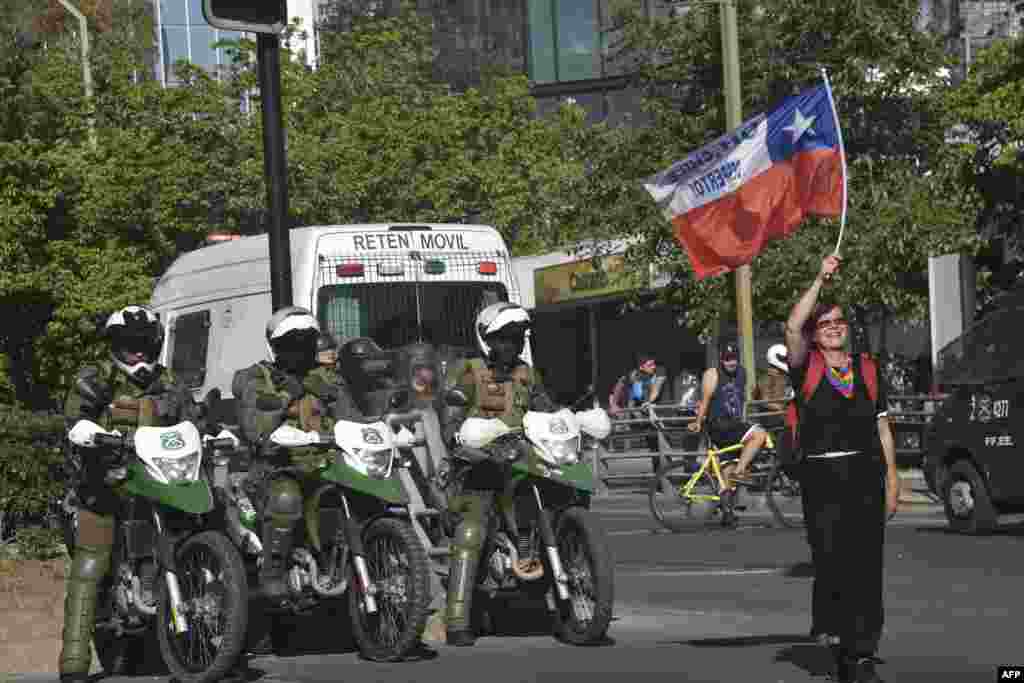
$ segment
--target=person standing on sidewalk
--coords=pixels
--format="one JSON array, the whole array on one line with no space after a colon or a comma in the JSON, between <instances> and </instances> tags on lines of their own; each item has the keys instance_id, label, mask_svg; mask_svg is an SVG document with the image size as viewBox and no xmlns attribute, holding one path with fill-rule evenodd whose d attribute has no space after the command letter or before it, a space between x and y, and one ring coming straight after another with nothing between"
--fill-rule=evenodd
<instances>
[{"instance_id":1,"label":"person standing on sidewalk","mask_svg":"<svg viewBox=\"0 0 1024 683\"><path fill-rule=\"evenodd\" d=\"M862 369L863 357L847 352L848 324L839 305L817 301L823 285L841 266L837 255L824 258L820 272L792 309L787 322L785 334L792 387L802 387L808 372L820 372L821 379L806 402L797 391L799 448L805 456L801 473L808 538L815 570L812 600L812 635L834 648L839 683L882 683L875 669L875 656L883 626L883 571L884 527L898 507L900 482L895 465L895 447L888 420L884 388L879 385L875 401L870 398Z\"/></svg>"}]
</instances>

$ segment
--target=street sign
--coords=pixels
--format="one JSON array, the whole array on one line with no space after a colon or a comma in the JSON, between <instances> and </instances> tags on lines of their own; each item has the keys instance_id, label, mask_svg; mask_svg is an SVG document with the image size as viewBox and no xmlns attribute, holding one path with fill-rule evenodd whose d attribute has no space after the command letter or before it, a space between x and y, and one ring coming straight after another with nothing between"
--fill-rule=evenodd
<instances>
[{"instance_id":1,"label":"street sign","mask_svg":"<svg viewBox=\"0 0 1024 683\"><path fill-rule=\"evenodd\" d=\"M203 0L202 7L204 16L210 25L224 30L241 31L276 35L282 33L288 24L286 0Z\"/></svg>"}]
</instances>

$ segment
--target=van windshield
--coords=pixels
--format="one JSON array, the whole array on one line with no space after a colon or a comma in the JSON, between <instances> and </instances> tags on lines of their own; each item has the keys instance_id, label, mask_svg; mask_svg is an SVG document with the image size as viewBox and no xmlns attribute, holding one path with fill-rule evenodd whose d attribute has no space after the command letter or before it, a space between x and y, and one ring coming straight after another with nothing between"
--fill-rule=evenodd
<instances>
[{"instance_id":1,"label":"van windshield","mask_svg":"<svg viewBox=\"0 0 1024 683\"><path fill-rule=\"evenodd\" d=\"M1009 308L992 312L942 349L938 355L938 367L942 384L979 384L1002 381L1007 379L1024 377L1024 354L1015 338L1024 320L1024 308Z\"/></svg>"},{"instance_id":2,"label":"van windshield","mask_svg":"<svg viewBox=\"0 0 1024 683\"><path fill-rule=\"evenodd\" d=\"M478 311L490 304L509 300L506 286L497 282L409 282L336 284L321 286L318 292L318 318L322 326L333 334L340 343L351 337L368 336L386 350L419 341L427 342L439 348L449 348L471 355L477 346L473 325ZM419 290L419 301L417 305L417 286ZM422 320L422 333L418 320Z\"/></svg>"}]
</instances>

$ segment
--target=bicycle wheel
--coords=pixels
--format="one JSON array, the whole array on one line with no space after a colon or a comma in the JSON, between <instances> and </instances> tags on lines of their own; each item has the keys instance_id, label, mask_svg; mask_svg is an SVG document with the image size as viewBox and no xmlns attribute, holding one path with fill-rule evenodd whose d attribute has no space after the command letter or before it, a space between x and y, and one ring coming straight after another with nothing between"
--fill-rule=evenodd
<instances>
[{"instance_id":1,"label":"bicycle wheel","mask_svg":"<svg viewBox=\"0 0 1024 683\"><path fill-rule=\"evenodd\" d=\"M653 480L649 490L649 502L651 511L655 519L668 530L676 532L707 525L716 519L719 512L719 484L709 471L704 471L691 490L689 496L683 496L683 490L692 476L694 471L687 461L670 464L660 470Z\"/></svg>"},{"instance_id":2,"label":"bicycle wheel","mask_svg":"<svg viewBox=\"0 0 1024 683\"><path fill-rule=\"evenodd\" d=\"M767 489L767 503L772 512L778 526L789 528L801 528L805 525L802 500L801 486L798 480L787 472L785 468L776 460L771 472Z\"/></svg>"}]
</instances>

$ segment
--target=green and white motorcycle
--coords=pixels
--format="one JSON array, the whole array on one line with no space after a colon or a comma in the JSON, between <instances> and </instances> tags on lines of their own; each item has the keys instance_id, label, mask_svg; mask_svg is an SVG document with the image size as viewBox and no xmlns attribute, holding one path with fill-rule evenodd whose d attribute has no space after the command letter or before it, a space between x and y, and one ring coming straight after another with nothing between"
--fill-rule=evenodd
<instances>
[{"instance_id":1,"label":"green and white motorcycle","mask_svg":"<svg viewBox=\"0 0 1024 683\"><path fill-rule=\"evenodd\" d=\"M406 496L394 473L400 466L396 431L404 416L392 415L363 422L338 421L332 433L306 432L283 424L267 438L283 450L302 448L305 465L275 464L249 474L265 481L249 483L245 491L266 491L266 479L293 475L304 489L304 525L292 550L286 575L289 595L283 606L286 612L301 614L323 601L347 596L353 634L362 656L375 661L398 661L417 649L427 620L429 569L425 552L410 524ZM255 520L264 505L258 494L249 508L244 491L230 487L236 507L252 509L254 514L240 516L248 525L247 538L259 530ZM254 564L261 560L261 540L247 546L247 560ZM309 451L322 451L323 457L310 462Z\"/></svg>"},{"instance_id":2,"label":"green and white motorcycle","mask_svg":"<svg viewBox=\"0 0 1024 683\"><path fill-rule=\"evenodd\" d=\"M490 488L497 491L477 577L476 591L494 598L543 597L552 616L555 636L576 646L604 641L611 620L614 597L614 569L605 531L589 508L595 477L585 455L610 433L610 420L600 408L576 414L566 408L554 413L528 412L522 429L511 429L499 420L467 419L460 430L462 445L448 452L441 435L441 423L433 407L411 411L418 417L412 451L416 465L400 473L409 494L413 524L431 555L436 579L447 580L447 551L454 528L446 512L447 500L467 488ZM446 400L452 406L463 406L466 398L455 389L446 393ZM487 619L493 623L501 620L501 613L488 612Z\"/></svg>"},{"instance_id":3,"label":"green and white motorcycle","mask_svg":"<svg viewBox=\"0 0 1024 683\"><path fill-rule=\"evenodd\" d=\"M146 649L147 636L155 632L161 658L175 680L185 683L206 683L220 679L234 667L243 648L248 621L248 594L243 559L225 531L224 507L217 504L210 483L214 462L226 468L227 455L238 443L233 437L203 438L194 423L187 421L168 427L141 427L126 435L99 430L92 439L96 447L85 457L101 457L108 467L104 480L120 495L121 507L117 515L111 570L99 589L95 644L102 665L108 673L128 673ZM66 536L72 546L76 537L73 516L68 518Z\"/></svg>"}]
</instances>

